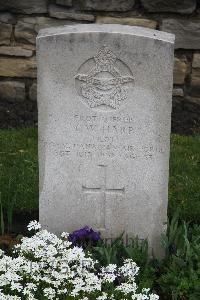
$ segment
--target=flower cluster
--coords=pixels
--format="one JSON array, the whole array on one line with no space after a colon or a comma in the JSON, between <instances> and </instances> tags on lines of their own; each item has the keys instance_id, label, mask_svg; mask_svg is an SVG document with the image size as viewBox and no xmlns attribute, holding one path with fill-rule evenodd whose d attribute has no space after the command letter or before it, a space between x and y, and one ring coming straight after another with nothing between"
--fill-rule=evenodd
<instances>
[{"instance_id":1,"label":"flower cluster","mask_svg":"<svg viewBox=\"0 0 200 300\"><path fill-rule=\"evenodd\" d=\"M24 237L19 245L15 246L15 257L6 256L3 252L0 252L0 299L3 300L63 300L73 299L86 300L126 299L127 300L157 300L158 296L150 293L148 289L144 289L141 293L137 292L137 286L135 281L135 277L139 270L136 264L131 260L125 260L122 268L112 264L100 269L96 269L97 262L87 255L81 247L73 246L71 241L68 240L68 234L64 232L60 238L46 230L41 230L30 238ZM31 229L40 228L40 225L36 223L31 223ZM122 278L120 283L116 284L116 277Z\"/></svg>"},{"instance_id":2,"label":"flower cluster","mask_svg":"<svg viewBox=\"0 0 200 300\"><path fill-rule=\"evenodd\" d=\"M35 220L33 221L31 221L28 225L27 227L29 231L33 230L37 231L37 230L41 229L41 225Z\"/></svg>"}]
</instances>

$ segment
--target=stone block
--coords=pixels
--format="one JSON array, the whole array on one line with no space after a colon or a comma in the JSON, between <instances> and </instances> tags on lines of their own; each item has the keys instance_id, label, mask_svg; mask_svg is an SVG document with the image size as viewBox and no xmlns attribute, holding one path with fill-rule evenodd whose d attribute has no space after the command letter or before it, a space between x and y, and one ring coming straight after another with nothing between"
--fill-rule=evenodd
<instances>
[{"instance_id":1,"label":"stone block","mask_svg":"<svg viewBox=\"0 0 200 300\"><path fill-rule=\"evenodd\" d=\"M33 50L29 49L26 49L21 46L0 46L0 55L15 56L27 57L31 57L33 54Z\"/></svg>"},{"instance_id":2,"label":"stone block","mask_svg":"<svg viewBox=\"0 0 200 300\"><path fill-rule=\"evenodd\" d=\"M200 99L200 68L198 69L194 69L192 70L191 79L191 90L190 88L191 94L192 96L199 97Z\"/></svg>"},{"instance_id":3,"label":"stone block","mask_svg":"<svg viewBox=\"0 0 200 300\"><path fill-rule=\"evenodd\" d=\"M34 17L30 18L25 18L19 19L15 27L15 36L16 40L21 40L35 44L36 36L37 32L35 28L35 27L37 24L38 17Z\"/></svg>"},{"instance_id":4,"label":"stone block","mask_svg":"<svg viewBox=\"0 0 200 300\"><path fill-rule=\"evenodd\" d=\"M25 85L23 82L11 81L0 81L0 101L17 102L15 101L21 102L25 100Z\"/></svg>"},{"instance_id":5,"label":"stone block","mask_svg":"<svg viewBox=\"0 0 200 300\"><path fill-rule=\"evenodd\" d=\"M176 57L175 56L174 63L174 72L173 76L174 80L174 84L184 84L186 75L187 73L187 64L185 60L182 60Z\"/></svg>"},{"instance_id":6,"label":"stone block","mask_svg":"<svg viewBox=\"0 0 200 300\"><path fill-rule=\"evenodd\" d=\"M35 78L36 76L36 61L34 57L32 58L28 58L24 59L20 58L8 58L0 57L0 76L5 77L26 77Z\"/></svg>"},{"instance_id":7,"label":"stone block","mask_svg":"<svg viewBox=\"0 0 200 300\"><path fill-rule=\"evenodd\" d=\"M138 26L145 27L153 29L156 29L157 23L156 21L148 19L141 18L125 17L115 17L101 16L97 16L96 21L96 23L103 24L118 24L134 26Z\"/></svg>"},{"instance_id":8,"label":"stone block","mask_svg":"<svg viewBox=\"0 0 200 300\"><path fill-rule=\"evenodd\" d=\"M16 24L16 16L8 12L1 12L0 15L0 22L10 24Z\"/></svg>"},{"instance_id":9,"label":"stone block","mask_svg":"<svg viewBox=\"0 0 200 300\"><path fill-rule=\"evenodd\" d=\"M178 87L174 87L173 90L172 95L173 93L173 97L184 97L184 93L183 89Z\"/></svg>"},{"instance_id":10,"label":"stone block","mask_svg":"<svg viewBox=\"0 0 200 300\"><path fill-rule=\"evenodd\" d=\"M0 22L0 45L6 45L10 44L11 35L12 31L12 26L11 24L7 24L2 22Z\"/></svg>"},{"instance_id":11,"label":"stone block","mask_svg":"<svg viewBox=\"0 0 200 300\"><path fill-rule=\"evenodd\" d=\"M129 11L133 9L135 2L135 0L92 0L77 0L73 3L78 9L85 10L106 11L119 11L117 12L124 11Z\"/></svg>"},{"instance_id":12,"label":"stone block","mask_svg":"<svg viewBox=\"0 0 200 300\"><path fill-rule=\"evenodd\" d=\"M17 40L20 40L28 42L35 44L36 40L36 36L39 30L43 28L46 28L54 26L54 27L59 26L71 24L73 24L73 22L68 20L59 20L51 18L45 17L27 17L19 19L15 27L15 36Z\"/></svg>"},{"instance_id":13,"label":"stone block","mask_svg":"<svg viewBox=\"0 0 200 300\"><path fill-rule=\"evenodd\" d=\"M191 85L194 86L199 86L200 88L200 69L194 69L192 70L191 81Z\"/></svg>"},{"instance_id":14,"label":"stone block","mask_svg":"<svg viewBox=\"0 0 200 300\"><path fill-rule=\"evenodd\" d=\"M36 49L36 45L30 44L25 43L27 44L19 43L17 43L16 46L19 46L23 48L24 49L33 51L35 54Z\"/></svg>"},{"instance_id":15,"label":"stone block","mask_svg":"<svg viewBox=\"0 0 200 300\"><path fill-rule=\"evenodd\" d=\"M65 6L70 7L72 6L72 0L56 0L56 4Z\"/></svg>"},{"instance_id":16,"label":"stone block","mask_svg":"<svg viewBox=\"0 0 200 300\"><path fill-rule=\"evenodd\" d=\"M190 14L194 12L196 7L196 0L141 0L141 2L144 8L150 12L171 12L183 14Z\"/></svg>"},{"instance_id":17,"label":"stone block","mask_svg":"<svg viewBox=\"0 0 200 300\"><path fill-rule=\"evenodd\" d=\"M200 53L194 53L193 58L192 67L195 68L200 68Z\"/></svg>"},{"instance_id":18,"label":"stone block","mask_svg":"<svg viewBox=\"0 0 200 300\"><path fill-rule=\"evenodd\" d=\"M16 13L28 14L41 13L46 13L47 11L47 5L46 0L4 0L0 0L0 10L3 11L10 11Z\"/></svg>"},{"instance_id":19,"label":"stone block","mask_svg":"<svg viewBox=\"0 0 200 300\"><path fill-rule=\"evenodd\" d=\"M37 84L35 81L31 86L29 90L29 97L31 101L37 101Z\"/></svg>"},{"instance_id":20,"label":"stone block","mask_svg":"<svg viewBox=\"0 0 200 300\"><path fill-rule=\"evenodd\" d=\"M175 48L190 49L200 49L200 23L199 19L194 19L189 20L185 19L164 19L162 22L161 30L175 34Z\"/></svg>"},{"instance_id":21,"label":"stone block","mask_svg":"<svg viewBox=\"0 0 200 300\"><path fill-rule=\"evenodd\" d=\"M195 97L187 96L185 99L184 107L186 111L187 116L191 119L191 123L193 128L192 132L188 133L190 134L199 136L200 134L200 95L199 93L197 97ZM190 127L188 126L189 128L187 129L190 129Z\"/></svg>"},{"instance_id":22,"label":"stone block","mask_svg":"<svg viewBox=\"0 0 200 300\"><path fill-rule=\"evenodd\" d=\"M74 11L67 9L67 8L56 5L49 5L48 10L50 18L51 17L53 17L59 19L75 20L82 21L90 21L90 22L94 21L94 16L91 14L82 13L78 13Z\"/></svg>"}]
</instances>

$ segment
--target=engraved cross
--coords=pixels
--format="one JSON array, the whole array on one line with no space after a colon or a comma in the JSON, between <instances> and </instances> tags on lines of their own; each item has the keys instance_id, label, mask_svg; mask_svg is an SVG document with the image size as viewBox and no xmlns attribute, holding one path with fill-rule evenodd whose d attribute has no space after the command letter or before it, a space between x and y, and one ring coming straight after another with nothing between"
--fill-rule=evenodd
<instances>
[{"instance_id":1,"label":"engraved cross","mask_svg":"<svg viewBox=\"0 0 200 300\"><path fill-rule=\"evenodd\" d=\"M125 187L121 188L115 188L113 189L107 188L107 166L105 165L99 165L97 166L101 168L101 172L103 172L103 182L97 187L90 187L82 185L82 191L87 194L90 193L98 193L101 195L102 195L103 200L104 214L104 220L103 222L104 226L105 229L106 225L106 198L107 194L113 194L124 195L125 189Z\"/></svg>"}]
</instances>

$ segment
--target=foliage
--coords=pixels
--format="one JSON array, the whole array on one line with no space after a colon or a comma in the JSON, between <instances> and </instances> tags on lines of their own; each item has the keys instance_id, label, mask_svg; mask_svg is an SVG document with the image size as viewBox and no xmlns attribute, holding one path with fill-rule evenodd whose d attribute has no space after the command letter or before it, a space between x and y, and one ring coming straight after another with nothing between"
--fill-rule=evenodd
<instances>
[{"instance_id":1,"label":"foliage","mask_svg":"<svg viewBox=\"0 0 200 300\"><path fill-rule=\"evenodd\" d=\"M46 230L42 230L31 237L23 238L21 244L15 246L15 257L6 256L2 251L0 254L0 299L5 300L48 300L70 300L74 299L87 300L104 300L109 299L118 300L122 299L133 300L158 300L158 296L152 293L146 288L139 292L135 279L137 276L139 269L136 263L131 259L124 260L122 265L110 264L102 268L97 262L84 252L82 248L73 245L68 239L68 233L63 233L60 238ZM35 220L28 225L28 229L38 229L41 227Z\"/></svg>"},{"instance_id":2,"label":"foliage","mask_svg":"<svg viewBox=\"0 0 200 300\"><path fill-rule=\"evenodd\" d=\"M139 266L140 270L139 274L135 277L134 281L137 285L137 293L141 293L147 286L154 290L160 295L162 300L195 300L200 299L200 225L191 225L179 219L178 211L172 218L168 225L167 234L162 236L162 243L166 250L166 254L165 259L161 260L149 259L148 252L149 254L147 241L136 238L129 238L128 243L124 243L125 239L122 235L110 243L106 240L100 240L94 243L94 241L86 243L83 238L82 241L85 251L84 258L89 258L95 261L95 269L94 273L96 274L104 267L117 265L118 268L123 267L125 261L133 261ZM30 261L38 263L45 263L49 266L46 260L49 254L60 258L58 249L52 248L56 247L55 239L52 246L51 237L57 239L54 235L48 235L47 231L42 231L44 235L37 234L31 238L26 238L22 239L22 245L18 247L18 257L25 256ZM82 236L83 232L95 232L88 228L83 228L75 232ZM39 229L37 222L33 222L29 225L29 229ZM46 300L47 298L40 296L37 295L36 299ZM33 281L29 281L35 284L36 277L40 278L39 274L36 274ZM113 284L121 282L120 276ZM106 289L110 291L113 287L106 285ZM43 278L45 278L46 273L45 269L41 276ZM69 249L81 249L76 246L74 247L70 246ZM12 261L12 265L17 264L17 261ZM31 256L35 250L36 257ZM0 270L3 268L0 261ZM61 270L56 269L59 275ZM63 298L58 299L72 299L67 297ZM44 281L40 282L44 287ZM89 300L94 298L90 295ZM45 243L42 241L47 238ZM2 279L1 275L0 271L0 278ZM123 299L130 299L126 297ZM61 246L62 252L64 251ZM29 273L29 279L31 278Z\"/></svg>"},{"instance_id":3,"label":"foliage","mask_svg":"<svg viewBox=\"0 0 200 300\"><path fill-rule=\"evenodd\" d=\"M103 266L110 263L120 265L122 264L124 259L131 259L136 262L140 269L140 273L136 280L137 283L140 290L147 285L157 291L162 297L161 299L172 300L195 300L200 299L200 225L190 225L190 224L180 220L179 214L178 210L173 216L169 222L166 235L163 235L161 240L162 244L166 251L165 259L162 260L148 259L148 245L146 241L141 241L137 238L133 238L128 245L124 244L123 236L119 237L111 243L106 243L106 241L100 241L96 247L88 248L94 258L98 260Z\"/></svg>"},{"instance_id":4,"label":"foliage","mask_svg":"<svg viewBox=\"0 0 200 300\"><path fill-rule=\"evenodd\" d=\"M167 236L162 238L163 244L166 249L167 254L165 259L162 263L161 275L158 281L161 290L163 294L164 299L181 300L195 300L200 299L200 226L198 225L191 226L182 221L179 225L178 214L175 214L171 222L168 227Z\"/></svg>"},{"instance_id":5,"label":"foliage","mask_svg":"<svg viewBox=\"0 0 200 300\"><path fill-rule=\"evenodd\" d=\"M0 195L0 234L3 235L4 235L5 231L4 221L3 208L1 198L1 192Z\"/></svg>"},{"instance_id":6,"label":"foliage","mask_svg":"<svg viewBox=\"0 0 200 300\"><path fill-rule=\"evenodd\" d=\"M123 235L120 236L112 241L104 240L99 241L97 245L89 248L89 252L91 253L93 257L99 261L101 265L105 266L109 264L113 264L122 265L125 258L126 259L131 259L137 263L140 268L140 272L136 280L140 290L146 286L153 287L153 282L155 278L155 271L148 257L148 244L146 240L139 240L138 237L128 239L129 242L126 245Z\"/></svg>"}]
</instances>

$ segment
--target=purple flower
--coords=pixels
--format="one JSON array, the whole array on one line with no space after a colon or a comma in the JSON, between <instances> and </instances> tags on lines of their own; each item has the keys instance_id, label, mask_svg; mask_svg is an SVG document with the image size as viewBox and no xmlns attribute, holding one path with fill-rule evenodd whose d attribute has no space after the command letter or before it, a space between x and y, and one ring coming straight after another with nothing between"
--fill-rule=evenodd
<instances>
[{"instance_id":1,"label":"purple flower","mask_svg":"<svg viewBox=\"0 0 200 300\"><path fill-rule=\"evenodd\" d=\"M69 235L69 241L70 241L74 244L86 243L87 245L90 242L98 242L96 241L100 240L100 233L95 231L87 226L84 227L73 232Z\"/></svg>"},{"instance_id":2,"label":"purple flower","mask_svg":"<svg viewBox=\"0 0 200 300\"><path fill-rule=\"evenodd\" d=\"M93 231L93 230L91 227L89 234L89 239L94 242L98 242L96 241L100 240L100 233L98 232Z\"/></svg>"}]
</instances>

